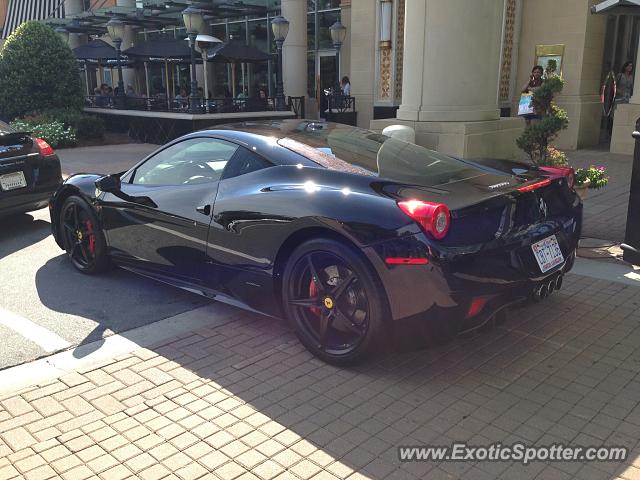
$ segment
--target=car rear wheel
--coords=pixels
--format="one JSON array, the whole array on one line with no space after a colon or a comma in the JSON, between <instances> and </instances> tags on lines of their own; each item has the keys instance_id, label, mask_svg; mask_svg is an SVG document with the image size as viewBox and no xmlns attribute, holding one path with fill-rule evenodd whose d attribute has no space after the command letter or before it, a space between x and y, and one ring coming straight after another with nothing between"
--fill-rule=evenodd
<instances>
[{"instance_id":1,"label":"car rear wheel","mask_svg":"<svg viewBox=\"0 0 640 480\"><path fill-rule=\"evenodd\" d=\"M98 220L88 204L78 196L71 196L65 200L61 209L59 219L59 227L62 235L64 247L75 268L84 273L93 274L104 271L108 266L108 259L106 253L106 244L103 233L99 226Z\"/></svg>"},{"instance_id":2,"label":"car rear wheel","mask_svg":"<svg viewBox=\"0 0 640 480\"><path fill-rule=\"evenodd\" d=\"M294 251L285 268L283 279L283 305L287 316L294 326L299 339L313 354L329 363L343 365L363 360L379 346L384 333L385 295L375 280L375 273L362 257L348 245L329 239L317 239L303 243Z\"/></svg>"}]
</instances>

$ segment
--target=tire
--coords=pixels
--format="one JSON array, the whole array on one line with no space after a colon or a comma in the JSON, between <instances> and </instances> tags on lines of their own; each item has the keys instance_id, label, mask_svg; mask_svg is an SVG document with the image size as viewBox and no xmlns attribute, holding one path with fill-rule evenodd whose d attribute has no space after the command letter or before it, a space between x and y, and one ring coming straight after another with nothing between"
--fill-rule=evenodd
<instances>
[{"instance_id":1,"label":"tire","mask_svg":"<svg viewBox=\"0 0 640 480\"><path fill-rule=\"evenodd\" d=\"M58 220L58 224L64 248L72 263L76 269L85 274L97 274L106 270L109 266L109 260L106 253L106 241L98 220L92 209L86 201L77 196L70 196L63 203Z\"/></svg>"},{"instance_id":2,"label":"tire","mask_svg":"<svg viewBox=\"0 0 640 480\"><path fill-rule=\"evenodd\" d=\"M321 238L308 241L295 248L285 267L282 288L282 304L286 316L293 326L299 339L310 352L327 363L343 366L359 362L378 350L386 330L385 320L388 310L385 293L380 286L375 272L362 255L351 246L331 239Z\"/></svg>"}]
</instances>

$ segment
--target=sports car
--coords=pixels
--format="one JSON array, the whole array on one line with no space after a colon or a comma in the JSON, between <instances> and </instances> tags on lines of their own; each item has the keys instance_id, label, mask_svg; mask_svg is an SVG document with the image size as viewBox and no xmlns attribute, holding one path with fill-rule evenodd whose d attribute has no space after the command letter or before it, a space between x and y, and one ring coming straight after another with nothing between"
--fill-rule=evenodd
<instances>
[{"instance_id":1,"label":"sports car","mask_svg":"<svg viewBox=\"0 0 640 480\"><path fill-rule=\"evenodd\" d=\"M61 167L60 162L52 147L44 139L31 137L29 133L17 131L7 124L0 121L0 217L32 211L47 206L50 196L62 185Z\"/></svg>"},{"instance_id":2,"label":"sports car","mask_svg":"<svg viewBox=\"0 0 640 480\"><path fill-rule=\"evenodd\" d=\"M363 359L383 346L391 323L405 318L438 326L438 332L455 333L478 327L517 301L530 297L542 299L561 286L564 273L572 268L581 227L582 205L572 186L571 169L541 169L525 163L499 160L470 161L449 156L382 134L345 125L315 121L285 120L235 124L191 133L166 144L127 171L114 175L80 174L68 178L50 201L53 235L78 270L92 275L115 265L197 293L290 321L303 345L326 362L345 364Z\"/></svg>"}]
</instances>

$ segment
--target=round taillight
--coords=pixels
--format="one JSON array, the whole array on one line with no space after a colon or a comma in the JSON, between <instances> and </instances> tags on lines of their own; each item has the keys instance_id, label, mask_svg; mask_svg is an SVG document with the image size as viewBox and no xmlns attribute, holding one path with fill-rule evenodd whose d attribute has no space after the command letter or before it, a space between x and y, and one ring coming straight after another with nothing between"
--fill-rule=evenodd
<instances>
[{"instance_id":1,"label":"round taillight","mask_svg":"<svg viewBox=\"0 0 640 480\"><path fill-rule=\"evenodd\" d=\"M437 240L441 240L446 236L450 226L451 220L450 212L447 206L441 203L434 203L417 200L399 201L398 206L409 216L415 220L425 231Z\"/></svg>"}]
</instances>

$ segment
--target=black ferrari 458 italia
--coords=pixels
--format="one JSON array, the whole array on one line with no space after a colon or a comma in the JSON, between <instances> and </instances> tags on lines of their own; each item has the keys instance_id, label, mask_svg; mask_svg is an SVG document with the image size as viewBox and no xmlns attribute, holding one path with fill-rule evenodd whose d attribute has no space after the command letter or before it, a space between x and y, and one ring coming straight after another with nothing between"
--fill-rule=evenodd
<instances>
[{"instance_id":1,"label":"black ferrari 458 italia","mask_svg":"<svg viewBox=\"0 0 640 480\"><path fill-rule=\"evenodd\" d=\"M28 133L15 131L12 127L0 121L0 217L32 211L45 207L48 203L50 196L62 185L61 169L60 162L52 147L45 141L39 138L34 138Z\"/></svg>"},{"instance_id":2,"label":"black ferrari 458 italia","mask_svg":"<svg viewBox=\"0 0 640 480\"><path fill-rule=\"evenodd\" d=\"M361 359L387 338L386 329L394 320L409 319L434 323L454 332L480 325L517 300L530 297L542 298L561 286L563 275L572 267L581 227L582 205L572 186L571 170L543 170L521 163L497 160L473 162L447 156L385 135L344 125L312 121L289 120L237 124L196 132L168 143L124 173L108 176L81 174L70 177L50 200L53 235L79 271L96 274L113 264L210 297L226 299L252 310L289 319L306 348L325 361L341 364Z\"/></svg>"}]
</instances>

